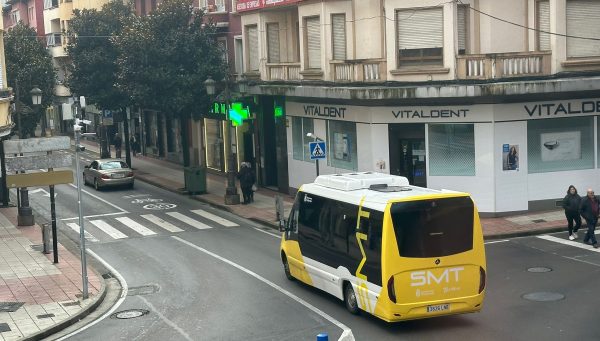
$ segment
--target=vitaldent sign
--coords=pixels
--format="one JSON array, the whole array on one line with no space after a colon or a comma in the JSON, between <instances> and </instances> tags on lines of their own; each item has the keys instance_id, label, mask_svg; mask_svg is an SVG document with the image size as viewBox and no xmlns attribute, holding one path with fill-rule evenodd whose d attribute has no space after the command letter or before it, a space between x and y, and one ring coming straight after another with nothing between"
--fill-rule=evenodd
<instances>
[{"instance_id":1,"label":"vitaldent sign","mask_svg":"<svg viewBox=\"0 0 600 341\"><path fill-rule=\"evenodd\" d=\"M567 115L588 114L600 113L600 100L585 100L583 101L569 102L525 104L524 109L530 117L543 117Z\"/></svg>"},{"instance_id":2,"label":"vitaldent sign","mask_svg":"<svg viewBox=\"0 0 600 341\"><path fill-rule=\"evenodd\" d=\"M393 116L397 119L420 119L443 118L466 118L470 109L432 109L428 110L416 109L412 109L408 110L401 110L391 111Z\"/></svg>"}]
</instances>

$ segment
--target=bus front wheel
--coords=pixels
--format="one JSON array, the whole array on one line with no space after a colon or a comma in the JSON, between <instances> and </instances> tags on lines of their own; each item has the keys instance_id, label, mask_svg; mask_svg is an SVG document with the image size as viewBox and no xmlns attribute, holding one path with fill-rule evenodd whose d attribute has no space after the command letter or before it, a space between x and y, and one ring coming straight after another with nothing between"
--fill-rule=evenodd
<instances>
[{"instance_id":1,"label":"bus front wheel","mask_svg":"<svg viewBox=\"0 0 600 341\"><path fill-rule=\"evenodd\" d=\"M348 281L345 285L344 290L344 299L347 310L351 313L356 315L359 314L360 309L359 309L356 296L352 286Z\"/></svg>"},{"instance_id":2,"label":"bus front wheel","mask_svg":"<svg viewBox=\"0 0 600 341\"><path fill-rule=\"evenodd\" d=\"M282 254L282 258L284 269L285 274L287 279L293 281L294 279L294 278L291 274L291 273L287 259L286 255L283 252Z\"/></svg>"}]
</instances>

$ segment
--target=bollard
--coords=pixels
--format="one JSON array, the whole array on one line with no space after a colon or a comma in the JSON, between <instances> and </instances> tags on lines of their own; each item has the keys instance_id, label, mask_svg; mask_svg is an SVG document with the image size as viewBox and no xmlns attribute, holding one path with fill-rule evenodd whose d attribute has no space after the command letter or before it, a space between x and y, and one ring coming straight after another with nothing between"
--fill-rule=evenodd
<instances>
[{"instance_id":1,"label":"bollard","mask_svg":"<svg viewBox=\"0 0 600 341\"><path fill-rule=\"evenodd\" d=\"M328 341L328 334L326 333L321 333L317 335L317 341Z\"/></svg>"},{"instance_id":2,"label":"bollard","mask_svg":"<svg viewBox=\"0 0 600 341\"><path fill-rule=\"evenodd\" d=\"M43 253L45 254L49 254L50 252L50 237L51 235L50 226L48 223L44 223L41 227L42 227L42 231L43 249Z\"/></svg>"}]
</instances>

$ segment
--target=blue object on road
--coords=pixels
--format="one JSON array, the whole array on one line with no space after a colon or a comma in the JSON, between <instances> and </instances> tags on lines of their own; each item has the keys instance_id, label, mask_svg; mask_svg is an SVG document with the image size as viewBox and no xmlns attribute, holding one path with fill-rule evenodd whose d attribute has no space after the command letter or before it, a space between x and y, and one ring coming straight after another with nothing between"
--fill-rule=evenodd
<instances>
[{"instance_id":1,"label":"blue object on road","mask_svg":"<svg viewBox=\"0 0 600 341\"><path fill-rule=\"evenodd\" d=\"M316 160L325 159L326 157L326 145L325 141L319 141L315 142L309 142L310 158L312 160Z\"/></svg>"},{"instance_id":2,"label":"blue object on road","mask_svg":"<svg viewBox=\"0 0 600 341\"><path fill-rule=\"evenodd\" d=\"M328 341L328 334L326 333L322 333L317 335L317 341Z\"/></svg>"}]
</instances>

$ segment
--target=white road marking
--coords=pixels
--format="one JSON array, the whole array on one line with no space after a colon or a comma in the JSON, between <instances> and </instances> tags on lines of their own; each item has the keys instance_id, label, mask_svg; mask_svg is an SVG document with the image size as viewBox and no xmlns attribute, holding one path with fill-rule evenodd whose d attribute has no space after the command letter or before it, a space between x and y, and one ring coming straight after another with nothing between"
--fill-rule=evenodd
<instances>
[{"instance_id":1,"label":"white road marking","mask_svg":"<svg viewBox=\"0 0 600 341\"><path fill-rule=\"evenodd\" d=\"M119 300L104 314L95 320L85 325L81 328L70 333L56 340L57 341L61 341L66 340L90 328L98 323L102 321L114 313L120 306L127 297L128 291L128 287L127 283L121 274L103 259L91 250L87 248L87 253L91 255L95 258L115 276L120 283L122 289L120 295Z\"/></svg>"},{"instance_id":2,"label":"white road marking","mask_svg":"<svg viewBox=\"0 0 600 341\"><path fill-rule=\"evenodd\" d=\"M130 213L128 212L113 212L115 213L100 214L96 215L92 215L84 216L84 218L93 218L109 216L120 215ZM73 217L71 218L65 218L61 219L62 221L77 220L80 218L78 217Z\"/></svg>"},{"instance_id":3,"label":"white road marking","mask_svg":"<svg viewBox=\"0 0 600 341\"><path fill-rule=\"evenodd\" d=\"M102 201L102 202L107 204L119 210L121 212L128 213L130 213L125 210L124 210L120 207L110 202L91 193L83 189L82 188L82 192L83 192L98 200ZM77 188L77 186L73 184L69 184L71 187L76 188Z\"/></svg>"},{"instance_id":4,"label":"white road marking","mask_svg":"<svg viewBox=\"0 0 600 341\"><path fill-rule=\"evenodd\" d=\"M212 227L201 222L186 216L178 212L167 212L166 214L174 218L194 227L198 229L211 229Z\"/></svg>"},{"instance_id":5,"label":"white road marking","mask_svg":"<svg viewBox=\"0 0 600 341\"><path fill-rule=\"evenodd\" d=\"M111 237L115 239L121 239L128 238L128 236L119 231L102 220L93 220L89 222L91 223L100 229Z\"/></svg>"},{"instance_id":6,"label":"white road marking","mask_svg":"<svg viewBox=\"0 0 600 341\"><path fill-rule=\"evenodd\" d=\"M185 240L173 235L172 238L197 250L224 262L240 270L266 284L299 303L343 330L342 334L338 340L341 341L353 341L354 337L351 330L345 325L306 301L267 279L252 271L232 261Z\"/></svg>"},{"instance_id":7,"label":"white road marking","mask_svg":"<svg viewBox=\"0 0 600 341\"><path fill-rule=\"evenodd\" d=\"M73 230L79 235L80 235L80 227L78 224L74 223L67 223L66 225L70 227ZM85 239L91 242L99 242L99 240L92 235L87 231L85 231Z\"/></svg>"},{"instance_id":8,"label":"white road marking","mask_svg":"<svg viewBox=\"0 0 600 341\"><path fill-rule=\"evenodd\" d=\"M193 341L193 339L181 328L178 325L167 318L158 310L146 299L142 296L136 296L140 299L155 313L156 313L159 318L169 326L179 333L182 336L187 340L189 341Z\"/></svg>"},{"instance_id":9,"label":"white road marking","mask_svg":"<svg viewBox=\"0 0 600 341\"><path fill-rule=\"evenodd\" d=\"M151 214L146 214L148 215L141 215L141 217L162 228L170 232L176 233L185 231L168 222L156 216Z\"/></svg>"},{"instance_id":10,"label":"white road marking","mask_svg":"<svg viewBox=\"0 0 600 341\"><path fill-rule=\"evenodd\" d=\"M255 227L251 227L254 229L262 233L269 235L278 239L281 238L281 235L279 235L260 229Z\"/></svg>"},{"instance_id":11,"label":"white road marking","mask_svg":"<svg viewBox=\"0 0 600 341\"><path fill-rule=\"evenodd\" d=\"M192 210L192 212L205 218L213 221L221 225L228 227L235 227L240 225L223 218L216 215L200 209L197 210Z\"/></svg>"},{"instance_id":12,"label":"white road marking","mask_svg":"<svg viewBox=\"0 0 600 341\"><path fill-rule=\"evenodd\" d=\"M596 249L589 245L578 242L567 240L560 238L548 235L540 235L542 236L537 236L537 238L546 240L554 242L579 248L594 252L600 253L600 248Z\"/></svg>"},{"instance_id":13,"label":"white road marking","mask_svg":"<svg viewBox=\"0 0 600 341\"><path fill-rule=\"evenodd\" d=\"M486 244L491 244L502 243L510 241L508 240L492 240L494 241L490 241L483 243Z\"/></svg>"},{"instance_id":14,"label":"white road marking","mask_svg":"<svg viewBox=\"0 0 600 341\"><path fill-rule=\"evenodd\" d=\"M117 220L138 233L144 236L155 235L157 233L153 231L127 217L120 217L115 219Z\"/></svg>"}]
</instances>

